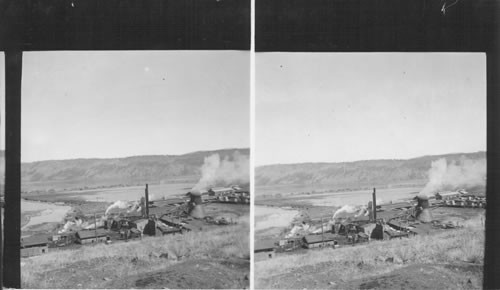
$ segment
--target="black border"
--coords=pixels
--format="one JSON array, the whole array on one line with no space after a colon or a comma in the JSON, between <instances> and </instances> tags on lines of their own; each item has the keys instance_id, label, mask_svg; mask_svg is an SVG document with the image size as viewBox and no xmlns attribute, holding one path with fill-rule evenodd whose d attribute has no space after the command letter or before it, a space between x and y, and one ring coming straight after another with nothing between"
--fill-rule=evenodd
<instances>
[{"instance_id":1,"label":"black border","mask_svg":"<svg viewBox=\"0 0 500 290\"><path fill-rule=\"evenodd\" d=\"M0 50L17 49L25 51L66 50L198 50L250 50L250 0L82 0L0 0Z\"/></svg>"},{"instance_id":2,"label":"black border","mask_svg":"<svg viewBox=\"0 0 500 290\"><path fill-rule=\"evenodd\" d=\"M498 27L499 3L495 0L457 0L456 4L442 11L443 4L451 5L455 0L339 0L255 0L255 52L273 51L336 52L449 52L457 51L468 52L493 52L498 46Z\"/></svg>"},{"instance_id":3,"label":"black border","mask_svg":"<svg viewBox=\"0 0 500 290\"><path fill-rule=\"evenodd\" d=\"M4 242L2 252L6 254L2 257L2 281L6 287L17 288L21 288L20 256L21 200L20 196L21 188L21 164L20 160L21 142L21 90L22 68L22 51L7 51L5 54L5 101L6 109L5 122L6 134L5 145L6 149L5 160L5 204L10 206L5 206L4 211Z\"/></svg>"}]
</instances>

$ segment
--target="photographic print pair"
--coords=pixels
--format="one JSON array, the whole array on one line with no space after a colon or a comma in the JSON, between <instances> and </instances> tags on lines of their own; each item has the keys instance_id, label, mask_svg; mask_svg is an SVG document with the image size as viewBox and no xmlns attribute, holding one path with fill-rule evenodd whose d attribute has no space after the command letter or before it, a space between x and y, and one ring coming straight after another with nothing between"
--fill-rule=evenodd
<instances>
[{"instance_id":1,"label":"photographic print pair","mask_svg":"<svg viewBox=\"0 0 500 290\"><path fill-rule=\"evenodd\" d=\"M60 289L74 288L223 289L305 289L482 288L483 281L486 193L486 129L487 61L485 52L401 52L384 49L384 38L394 45L398 25L388 33L379 31L385 19L361 13L334 14L341 1L315 4L312 10L296 3L266 5L256 2L254 51L233 26L225 25L215 7L201 17L203 10L184 4L182 18L156 2L143 10L152 13L142 34L120 22L125 32L91 30L98 47L82 38L86 31L79 26L70 27L79 33L78 41L68 33L62 35L64 46L41 37L53 28L50 23L30 33L37 49L21 48L16 63L7 49L0 61L2 102L2 156L6 181L2 187L3 255L3 277L9 287ZM12 181L12 134L19 133L19 195ZM427 12L431 20L453 17L453 4L445 2L440 11ZM155 5L179 26L167 29L166 22L154 22ZM380 37L377 49L371 50L371 32ZM19 260L19 271L9 267L8 262ZM419 46L413 39L404 39L401 43ZM167 41L154 42L160 35L167 36ZM20 120L18 129L7 120ZM21 78L12 77L17 67ZM246 6L235 14L249 12ZM392 9L382 15L397 15ZM331 24L339 24L341 29L331 29ZM127 34L122 39L106 37ZM241 24L236 16L230 23ZM224 0L212 5L228 5ZM136 13L128 10L128 20Z\"/></svg>"}]
</instances>

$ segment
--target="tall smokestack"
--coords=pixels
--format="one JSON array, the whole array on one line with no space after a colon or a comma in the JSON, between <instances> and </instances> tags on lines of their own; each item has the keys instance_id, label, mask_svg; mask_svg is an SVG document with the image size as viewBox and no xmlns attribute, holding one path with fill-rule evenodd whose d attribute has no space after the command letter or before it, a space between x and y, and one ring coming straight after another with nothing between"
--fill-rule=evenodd
<instances>
[{"instance_id":1,"label":"tall smokestack","mask_svg":"<svg viewBox=\"0 0 500 290\"><path fill-rule=\"evenodd\" d=\"M148 184L146 184L145 191L145 210L146 216L148 219L149 215L149 197L148 188Z\"/></svg>"},{"instance_id":2,"label":"tall smokestack","mask_svg":"<svg viewBox=\"0 0 500 290\"><path fill-rule=\"evenodd\" d=\"M373 192L372 196L373 202L372 201L373 211L373 218L375 222L377 218L376 209L376 188L373 188Z\"/></svg>"}]
</instances>

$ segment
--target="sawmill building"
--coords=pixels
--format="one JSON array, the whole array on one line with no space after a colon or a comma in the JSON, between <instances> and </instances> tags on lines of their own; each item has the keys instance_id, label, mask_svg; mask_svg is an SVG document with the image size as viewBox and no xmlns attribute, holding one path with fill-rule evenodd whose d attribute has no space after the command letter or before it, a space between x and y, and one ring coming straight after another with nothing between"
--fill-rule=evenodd
<instances>
[{"instance_id":1,"label":"sawmill building","mask_svg":"<svg viewBox=\"0 0 500 290\"><path fill-rule=\"evenodd\" d=\"M89 244L94 243L105 242L110 239L109 238L108 233L105 229L99 229L95 230L86 230L78 231L76 234L76 242L80 244Z\"/></svg>"},{"instance_id":2,"label":"sawmill building","mask_svg":"<svg viewBox=\"0 0 500 290\"><path fill-rule=\"evenodd\" d=\"M49 241L47 236L30 236L32 237L21 238L21 257L29 257L43 254L48 252L48 245Z\"/></svg>"}]
</instances>

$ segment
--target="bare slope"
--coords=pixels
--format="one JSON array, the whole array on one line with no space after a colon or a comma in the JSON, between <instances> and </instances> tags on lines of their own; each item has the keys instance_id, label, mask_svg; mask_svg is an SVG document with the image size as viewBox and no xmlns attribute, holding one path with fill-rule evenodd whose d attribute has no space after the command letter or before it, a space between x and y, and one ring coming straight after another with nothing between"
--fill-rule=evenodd
<instances>
[{"instance_id":1,"label":"bare slope","mask_svg":"<svg viewBox=\"0 0 500 290\"><path fill-rule=\"evenodd\" d=\"M122 158L53 160L23 163L21 172L23 188L24 191L41 189L45 190L50 189L56 190L92 186L133 185L148 182L153 183L183 181L196 181L200 175L200 168L204 162L204 158L217 153L221 159L231 158L236 151L243 155L249 156L249 149L225 149L213 151L202 151L180 155L137 156Z\"/></svg>"},{"instance_id":2,"label":"bare slope","mask_svg":"<svg viewBox=\"0 0 500 290\"><path fill-rule=\"evenodd\" d=\"M441 155L426 156L404 160L399 159L385 160L370 160L339 163L315 163L283 164L269 165L257 167L255 173L255 182L257 186L303 185L313 184L318 185L332 185L347 188L356 188L363 185L398 184L421 182L425 184L427 181L427 175L432 162L441 158L446 158L449 162L465 158L474 160L486 158L486 152L467 153L461 153Z\"/></svg>"}]
</instances>

